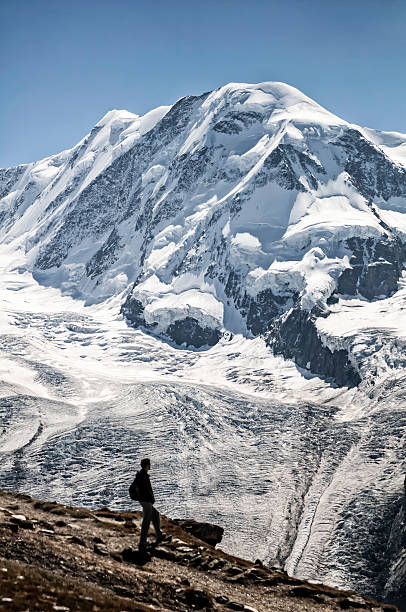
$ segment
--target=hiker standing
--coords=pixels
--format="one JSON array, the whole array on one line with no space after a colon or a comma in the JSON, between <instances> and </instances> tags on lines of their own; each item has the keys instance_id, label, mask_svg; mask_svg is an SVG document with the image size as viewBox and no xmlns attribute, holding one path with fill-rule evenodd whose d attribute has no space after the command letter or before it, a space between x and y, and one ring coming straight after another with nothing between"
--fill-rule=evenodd
<instances>
[{"instance_id":1,"label":"hiker standing","mask_svg":"<svg viewBox=\"0 0 406 612\"><path fill-rule=\"evenodd\" d=\"M143 516L139 546L140 552L146 552L147 538L151 520L156 533L156 544L159 544L164 538L160 528L160 515L154 506L155 500L148 472L152 466L149 458L145 458L141 460L141 469L137 473L134 481L135 489L135 497L142 506Z\"/></svg>"}]
</instances>

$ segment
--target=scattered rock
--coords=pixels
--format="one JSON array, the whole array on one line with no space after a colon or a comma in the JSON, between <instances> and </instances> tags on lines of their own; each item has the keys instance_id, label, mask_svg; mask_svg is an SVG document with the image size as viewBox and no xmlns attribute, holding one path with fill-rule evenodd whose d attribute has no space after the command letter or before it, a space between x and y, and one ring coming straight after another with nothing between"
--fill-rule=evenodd
<instances>
[{"instance_id":1,"label":"scattered rock","mask_svg":"<svg viewBox=\"0 0 406 612\"><path fill-rule=\"evenodd\" d=\"M235 566L232 566L226 569L226 574L230 576L235 576L242 573L242 569Z\"/></svg>"},{"instance_id":2,"label":"scattered rock","mask_svg":"<svg viewBox=\"0 0 406 612\"><path fill-rule=\"evenodd\" d=\"M352 592L342 592L316 583L305 583L290 577L279 569L271 570L258 560L254 565L203 545L189 536L190 543L174 536L183 531L163 517L163 526L173 533L172 541L163 543L151 550L155 556L171 562L155 561L150 566L142 567L151 560L150 554L142 554L136 549L138 537L124 529L124 519L114 524L115 518L113 510L109 521L80 521L71 525L76 531L74 536L69 530L57 531L48 521L38 520L42 512L33 512L34 503L29 506L21 504L19 514L2 512L3 526L18 531L17 538L5 529L1 530L4 557L0 571L1 584L10 583L11 589L2 588L2 594L16 602L23 589L31 588L33 578L38 582L38 603L33 608L61 610L112 610L117 611L146 609L153 606L158 609L173 609L202 610L225 609L246 612L257 612L256 608L239 602L247 592L250 596L250 602L266 609L273 609L272 604L297 612L302 609L345 610L365 609L380 612L395 612L396 608L387 604L376 604ZM93 584L107 590L105 604L99 606L99 594L92 590ZM70 596L70 577L78 579L75 603ZM34 531L19 530L19 521L28 521L35 527ZM62 598L55 586L68 577L64 586L66 597ZM215 597L207 590L213 578L217 585ZM68 520L76 521L73 509L66 508ZM126 548L118 553L116 544L121 541L126 543ZM13 609L6 597L6 605L0 600L0 608ZM32 572L32 552L34 554L37 575ZM38 559L43 560L46 569L36 566ZM45 580L52 580L51 585L44 590ZM125 566L124 562L134 564L140 568ZM110 607L109 601L116 602L116 607ZM217 573L206 575L204 569ZM11 562L8 554L17 560Z\"/></svg>"},{"instance_id":3,"label":"scattered rock","mask_svg":"<svg viewBox=\"0 0 406 612\"><path fill-rule=\"evenodd\" d=\"M121 552L121 556L124 562L133 563L139 565L143 565L151 560L151 555L148 553L143 553L130 547L128 547Z\"/></svg>"},{"instance_id":4,"label":"scattered rock","mask_svg":"<svg viewBox=\"0 0 406 612\"><path fill-rule=\"evenodd\" d=\"M126 519L113 511L106 509L100 509L102 510L96 512L96 516L98 517L111 519L118 522L124 522Z\"/></svg>"},{"instance_id":5,"label":"scattered rock","mask_svg":"<svg viewBox=\"0 0 406 612\"><path fill-rule=\"evenodd\" d=\"M192 553L194 552L194 548L186 546L179 546L176 548L177 552L184 553Z\"/></svg>"},{"instance_id":6,"label":"scattered rock","mask_svg":"<svg viewBox=\"0 0 406 612\"><path fill-rule=\"evenodd\" d=\"M78 530L82 529L81 528L80 526L74 523L68 523L67 526L68 527L71 529Z\"/></svg>"},{"instance_id":7,"label":"scattered rock","mask_svg":"<svg viewBox=\"0 0 406 612\"><path fill-rule=\"evenodd\" d=\"M186 601L188 605L193 607L197 609L208 608L212 608L212 601L208 594L202 590L194 589L190 588L190 589L185 590L184 595Z\"/></svg>"},{"instance_id":8,"label":"scattered rock","mask_svg":"<svg viewBox=\"0 0 406 612\"><path fill-rule=\"evenodd\" d=\"M284 573L278 573L270 576L264 579L263 584L267 586L272 586L280 584L287 584L292 586L295 585L300 585L302 584L300 580L291 577Z\"/></svg>"},{"instance_id":9,"label":"scattered rock","mask_svg":"<svg viewBox=\"0 0 406 612\"><path fill-rule=\"evenodd\" d=\"M237 602L231 601L226 604L227 608L238 611L243 611L245 608L246 607L242 604Z\"/></svg>"},{"instance_id":10,"label":"scattered rock","mask_svg":"<svg viewBox=\"0 0 406 612\"><path fill-rule=\"evenodd\" d=\"M55 526L58 527L62 527L62 528L67 526L67 523L63 520L58 520L57 522L56 520Z\"/></svg>"},{"instance_id":11,"label":"scattered rock","mask_svg":"<svg viewBox=\"0 0 406 612\"><path fill-rule=\"evenodd\" d=\"M230 582L240 584L246 584L250 582L249 577L245 572L241 572L241 569L238 574L234 575L233 575L227 580Z\"/></svg>"},{"instance_id":12,"label":"scattered rock","mask_svg":"<svg viewBox=\"0 0 406 612\"><path fill-rule=\"evenodd\" d=\"M228 603L229 599L227 596L221 595L215 597L215 601L219 604L224 604Z\"/></svg>"},{"instance_id":13,"label":"scattered rock","mask_svg":"<svg viewBox=\"0 0 406 612\"><path fill-rule=\"evenodd\" d=\"M94 546L94 552L102 556L108 556L109 554L109 553L105 544L97 543L95 543Z\"/></svg>"},{"instance_id":14,"label":"scattered rock","mask_svg":"<svg viewBox=\"0 0 406 612\"><path fill-rule=\"evenodd\" d=\"M153 555L158 558L171 561L178 561L182 559L186 559L180 555L179 555L173 550L165 546L159 546L153 549Z\"/></svg>"},{"instance_id":15,"label":"scattered rock","mask_svg":"<svg viewBox=\"0 0 406 612\"><path fill-rule=\"evenodd\" d=\"M10 521L18 525L19 528L34 530L34 524L32 521L25 519L27 518L23 515L13 515L10 517Z\"/></svg>"},{"instance_id":16,"label":"scattered rock","mask_svg":"<svg viewBox=\"0 0 406 612\"><path fill-rule=\"evenodd\" d=\"M69 529L76 529L80 530L81 529L80 525L76 525L76 523L69 523L65 526L69 527Z\"/></svg>"},{"instance_id":17,"label":"scattered rock","mask_svg":"<svg viewBox=\"0 0 406 612\"><path fill-rule=\"evenodd\" d=\"M304 585L299 585L301 586L296 586L292 588L287 592L291 596L303 598L308 598L321 603L325 600L318 595L314 588Z\"/></svg>"},{"instance_id":18,"label":"scattered rock","mask_svg":"<svg viewBox=\"0 0 406 612\"><path fill-rule=\"evenodd\" d=\"M134 593L132 592L128 589L124 587L120 586L114 586L113 589L117 595L123 597L132 599L134 597Z\"/></svg>"},{"instance_id":19,"label":"scattered rock","mask_svg":"<svg viewBox=\"0 0 406 612\"><path fill-rule=\"evenodd\" d=\"M191 558L189 564L192 567L198 567L202 565L203 561L203 557L198 553L198 554Z\"/></svg>"},{"instance_id":20,"label":"scattered rock","mask_svg":"<svg viewBox=\"0 0 406 612\"><path fill-rule=\"evenodd\" d=\"M66 512L65 508L61 507L54 507L49 511L53 514L58 515L65 515L66 513Z\"/></svg>"},{"instance_id":21,"label":"scattered rock","mask_svg":"<svg viewBox=\"0 0 406 612\"><path fill-rule=\"evenodd\" d=\"M172 538L172 542L171 543L176 546L179 545L183 545L187 546L187 543L182 540L178 538Z\"/></svg>"},{"instance_id":22,"label":"scattered rock","mask_svg":"<svg viewBox=\"0 0 406 612\"><path fill-rule=\"evenodd\" d=\"M43 528L47 530L54 531L54 526L50 523L46 521L40 520L39 523L39 525Z\"/></svg>"},{"instance_id":23,"label":"scattered rock","mask_svg":"<svg viewBox=\"0 0 406 612\"><path fill-rule=\"evenodd\" d=\"M259 568L254 566L254 567L247 571L254 579L261 579L266 578L269 576L269 572L263 568Z\"/></svg>"},{"instance_id":24,"label":"scattered rock","mask_svg":"<svg viewBox=\"0 0 406 612\"><path fill-rule=\"evenodd\" d=\"M223 559L212 559L208 564L208 569L215 571L225 566L226 565L226 561Z\"/></svg>"},{"instance_id":25,"label":"scattered rock","mask_svg":"<svg viewBox=\"0 0 406 612\"><path fill-rule=\"evenodd\" d=\"M76 544L81 546L86 547L86 542L81 538L74 535L69 537L69 542L73 544Z\"/></svg>"},{"instance_id":26,"label":"scattered rock","mask_svg":"<svg viewBox=\"0 0 406 612\"><path fill-rule=\"evenodd\" d=\"M12 514L11 517L11 519L24 521L27 520L25 515L21 514Z\"/></svg>"},{"instance_id":27,"label":"scattered rock","mask_svg":"<svg viewBox=\"0 0 406 612\"><path fill-rule=\"evenodd\" d=\"M77 510L75 512L75 518L78 519L82 519L91 518L92 516L91 512L87 511L79 510L81 511ZM61 513L65 514L67 512L65 511Z\"/></svg>"},{"instance_id":28,"label":"scattered rock","mask_svg":"<svg viewBox=\"0 0 406 612\"><path fill-rule=\"evenodd\" d=\"M54 509L55 505L53 503L49 502L38 502L40 503L39 507L45 512L50 512ZM35 503L33 507L37 507Z\"/></svg>"},{"instance_id":29,"label":"scattered rock","mask_svg":"<svg viewBox=\"0 0 406 612\"><path fill-rule=\"evenodd\" d=\"M348 597L337 601L337 605L342 609L354 609L352 608L361 609L368 609L372 606L363 599L357 596Z\"/></svg>"}]
</instances>

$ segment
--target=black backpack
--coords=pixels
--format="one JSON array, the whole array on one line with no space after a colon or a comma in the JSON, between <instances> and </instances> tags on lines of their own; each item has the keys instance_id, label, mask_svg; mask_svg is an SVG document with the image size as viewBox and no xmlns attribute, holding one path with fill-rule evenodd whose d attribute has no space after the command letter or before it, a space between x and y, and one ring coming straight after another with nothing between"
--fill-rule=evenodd
<instances>
[{"instance_id":1,"label":"black backpack","mask_svg":"<svg viewBox=\"0 0 406 612\"><path fill-rule=\"evenodd\" d=\"M138 501L137 488L137 476L136 476L131 484L129 488L129 495L132 500L137 501Z\"/></svg>"}]
</instances>

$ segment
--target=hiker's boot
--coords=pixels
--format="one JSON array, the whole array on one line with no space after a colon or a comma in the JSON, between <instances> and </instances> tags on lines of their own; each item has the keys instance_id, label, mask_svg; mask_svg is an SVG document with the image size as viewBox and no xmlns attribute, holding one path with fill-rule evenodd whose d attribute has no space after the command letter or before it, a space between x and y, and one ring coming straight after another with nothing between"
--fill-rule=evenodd
<instances>
[{"instance_id":1,"label":"hiker's boot","mask_svg":"<svg viewBox=\"0 0 406 612\"><path fill-rule=\"evenodd\" d=\"M161 531L156 537L156 539L154 543L157 547L163 540L164 542L165 537L163 533Z\"/></svg>"}]
</instances>

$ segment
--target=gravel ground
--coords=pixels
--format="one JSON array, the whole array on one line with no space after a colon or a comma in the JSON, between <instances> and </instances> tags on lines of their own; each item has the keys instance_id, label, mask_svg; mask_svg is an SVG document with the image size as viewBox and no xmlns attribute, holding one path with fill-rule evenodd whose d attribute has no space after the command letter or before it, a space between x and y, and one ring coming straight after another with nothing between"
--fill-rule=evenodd
<instances>
[{"instance_id":1,"label":"gravel ground","mask_svg":"<svg viewBox=\"0 0 406 612\"><path fill-rule=\"evenodd\" d=\"M151 547L151 558L147 561L139 558L137 547L139 535L140 513L115 512L107 509L93 511L65 506L55 503L37 501L23 495L0 492L0 610L80 611L179 610L226 610L292 612L351 610L365 609L375 612L387 612L397 610L392 606L373 602L358 595L298 580L275 568L268 568L228 555L181 529L175 522L163 517L163 528L169 540L155 548Z\"/></svg>"}]
</instances>

